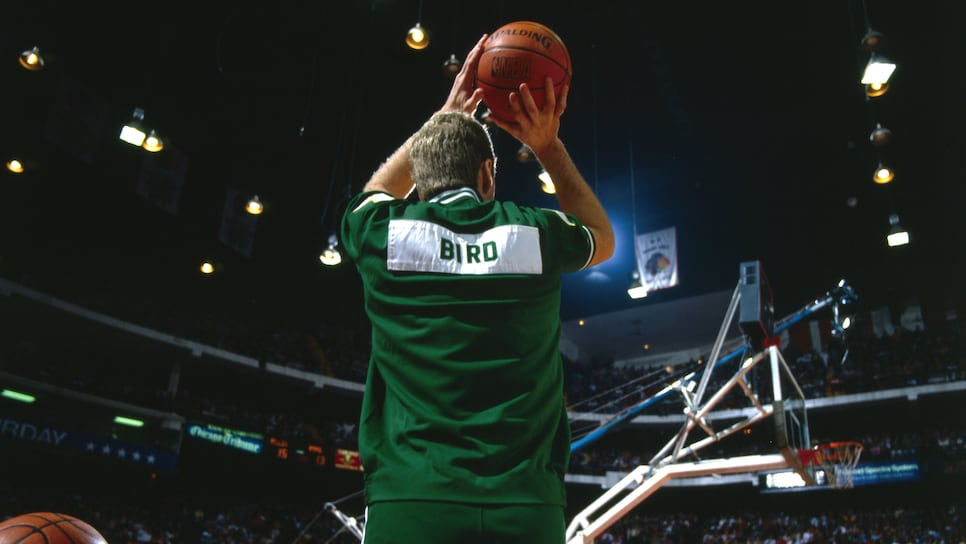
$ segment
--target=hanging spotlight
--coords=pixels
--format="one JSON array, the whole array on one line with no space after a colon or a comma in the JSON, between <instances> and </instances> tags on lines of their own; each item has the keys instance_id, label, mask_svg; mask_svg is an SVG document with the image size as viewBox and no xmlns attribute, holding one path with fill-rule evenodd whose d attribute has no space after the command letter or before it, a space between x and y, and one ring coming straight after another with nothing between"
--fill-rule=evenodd
<instances>
[{"instance_id":1,"label":"hanging spotlight","mask_svg":"<svg viewBox=\"0 0 966 544\"><path fill-rule=\"evenodd\" d=\"M479 121L483 123L491 130L497 130L498 128L493 121L492 116L492 112L482 102L480 103L477 117Z\"/></svg>"},{"instance_id":2,"label":"hanging spotlight","mask_svg":"<svg viewBox=\"0 0 966 544\"><path fill-rule=\"evenodd\" d=\"M861 84L866 85L886 85L896 68L896 64L883 57L873 53L870 57L861 80Z\"/></svg>"},{"instance_id":3,"label":"hanging spotlight","mask_svg":"<svg viewBox=\"0 0 966 544\"><path fill-rule=\"evenodd\" d=\"M328 247L320 254L319 258L322 263L328 266L334 266L340 264L342 260L341 254L338 249L338 240L336 234L331 234L328 240Z\"/></svg>"},{"instance_id":4,"label":"hanging spotlight","mask_svg":"<svg viewBox=\"0 0 966 544\"><path fill-rule=\"evenodd\" d=\"M878 122L875 129L870 134L869 138L872 145L876 147L881 147L891 141L892 133L888 128L883 127Z\"/></svg>"},{"instance_id":5,"label":"hanging spotlight","mask_svg":"<svg viewBox=\"0 0 966 544\"><path fill-rule=\"evenodd\" d=\"M521 163L525 163L533 161L535 158L533 151L526 144L522 144L520 148L516 151L516 159Z\"/></svg>"},{"instance_id":6,"label":"hanging spotlight","mask_svg":"<svg viewBox=\"0 0 966 544\"><path fill-rule=\"evenodd\" d=\"M23 51L20 55L19 60L22 67L31 71L38 71L43 69L45 65L45 61L36 45L32 49Z\"/></svg>"},{"instance_id":7,"label":"hanging spotlight","mask_svg":"<svg viewBox=\"0 0 966 544\"><path fill-rule=\"evenodd\" d=\"M461 63L454 53L451 53L449 57L443 64L443 71L444 75L450 78L454 78L457 75L461 68Z\"/></svg>"},{"instance_id":8,"label":"hanging spotlight","mask_svg":"<svg viewBox=\"0 0 966 544\"><path fill-rule=\"evenodd\" d=\"M861 40L860 45L862 49L868 52L872 52L877 51L880 47L884 36L880 33L870 28L869 28Z\"/></svg>"},{"instance_id":9,"label":"hanging spotlight","mask_svg":"<svg viewBox=\"0 0 966 544\"><path fill-rule=\"evenodd\" d=\"M418 21L408 32L406 38L406 43L411 49L418 50L425 49L429 44L429 37L426 31Z\"/></svg>"},{"instance_id":10,"label":"hanging spotlight","mask_svg":"<svg viewBox=\"0 0 966 544\"><path fill-rule=\"evenodd\" d=\"M880 161L875 171L873 178L874 182L878 184L885 184L889 183L893 180L895 176L895 172L890 168L886 166Z\"/></svg>"},{"instance_id":11,"label":"hanging spotlight","mask_svg":"<svg viewBox=\"0 0 966 544\"><path fill-rule=\"evenodd\" d=\"M631 285L627 290L629 297L633 299L638 299L645 298L648 293L646 288L642 284L640 277L640 273L635 269L632 273L632 281Z\"/></svg>"},{"instance_id":12,"label":"hanging spotlight","mask_svg":"<svg viewBox=\"0 0 966 544\"><path fill-rule=\"evenodd\" d=\"M887 236L887 243L889 247L895 247L908 244L910 240L908 232L899 224L899 215L894 213L889 215L890 232Z\"/></svg>"},{"instance_id":13,"label":"hanging spotlight","mask_svg":"<svg viewBox=\"0 0 966 544\"><path fill-rule=\"evenodd\" d=\"M119 137L122 140L132 145L140 146L144 143L147 136L142 125L144 117L144 110L141 108L135 108L130 121L122 127Z\"/></svg>"},{"instance_id":14,"label":"hanging spotlight","mask_svg":"<svg viewBox=\"0 0 966 544\"><path fill-rule=\"evenodd\" d=\"M429 37L427 32L421 25L423 2L419 0L417 22L408 32L405 40L407 45L414 50L421 50L426 48L429 44Z\"/></svg>"},{"instance_id":15,"label":"hanging spotlight","mask_svg":"<svg viewBox=\"0 0 966 544\"><path fill-rule=\"evenodd\" d=\"M245 211L252 215L261 215L264 211L264 206L257 195L255 195L250 199L248 200L245 206Z\"/></svg>"},{"instance_id":16,"label":"hanging spotlight","mask_svg":"<svg viewBox=\"0 0 966 544\"><path fill-rule=\"evenodd\" d=\"M627 290L628 295L632 299L639 299L647 297L647 289L638 282L632 284Z\"/></svg>"},{"instance_id":17,"label":"hanging spotlight","mask_svg":"<svg viewBox=\"0 0 966 544\"><path fill-rule=\"evenodd\" d=\"M549 174L545 169L541 169L540 173L538 174L538 178L542 183L541 189L548 194L556 194L555 186Z\"/></svg>"},{"instance_id":18,"label":"hanging spotlight","mask_svg":"<svg viewBox=\"0 0 966 544\"><path fill-rule=\"evenodd\" d=\"M870 84L865 86L865 91L867 96L871 98L878 97L884 95L888 91L890 87L888 83L882 84L875 83L877 84Z\"/></svg>"},{"instance_id":19,"label":"hanging spotlight","mask_svg":"<svg viewBox=\"0 0 966 544\"><path fill-rule=\"evenodd\" d=\"M153 153L161 151L164 147L163 140L159 137L153 128L143 141L142 146L145 150Z\"/></svg>"},{"instance_id":20,"label":"hanging spotlight","mask_svg":"<svg viewBox=\"0 0 966 544\"><path fill-rule=\"evenodd\" d=\"M200 270L203 274L208 275L214 273L215 269L214 264L210 261L205 260L200 266Z\"/></svg>"},{"instance_id":21,"label":"hanging spotlight","mask_svg":"<svg viewBox=\"0 0 966 544\"><path fill-rule=\"evenodd\" d=\"M18 159L14 158L6 162L6 168L12 173L17 174L22 174L25 170L24 164Z\"/></svg>"}]
</instances>

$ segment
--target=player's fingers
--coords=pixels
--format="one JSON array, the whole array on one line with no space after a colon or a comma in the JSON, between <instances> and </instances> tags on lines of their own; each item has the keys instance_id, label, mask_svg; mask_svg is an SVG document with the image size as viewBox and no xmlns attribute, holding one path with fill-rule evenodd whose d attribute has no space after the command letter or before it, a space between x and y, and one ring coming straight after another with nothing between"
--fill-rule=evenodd
<instances>
[{"instance_id":1,"label":"player's fingers","mask_svg":"<svg viewBox=\"0 0 966 544\"><path fill-rule=\"evenodd\" d=\"M555 89L554 89L552 77L546 76L544 85L545 95L544 111L548 111L556 112L556 102Z\"/></svg>"},{"instance_id":2,"label":"player's fingers","mask_svg":"<svg viewBox=\"0 0 966 544\"><path fill-rule=\"evenodd\" d=\"M513 91L508 96L508 103L515 119L519 122L522 120L526 120L527 118L524 112L524 109L521 103L520 93Z\"/></svg>"},{"instance_id":3,"label":"player's fingers","mask_svg":"<svg viewBox=\"0 0 966 544\"><path fill-rule=\"evenodd\" d=\"M567 105L567 99L569 95L569 91L570 87L569 83L565 83L562 88L560 97L557 101L556 105L555 114L557 117L561 116L566 109Z\"/></svg>"},{"instance_id":4,"label":"player's fingers","mask_svg":"<svg viewBox=\"0 0 966 544\"><path fill-rule=\"evenodd\" d=\"M519 88L520 90L520 101L523 108L531 118L535 118L538 114L539 110L536 105L535 99L534 99L529 87L526 83L521 83Z\"/></svg>"},{"instance_id":5,"label":"player's fingers","mask_svg":"<svg viewBox=\"0 0 966 544\"><path fill-rule=\"evenodd\" d=\"M472 113L483 99L484 93L481 88L475 88L470 97L469 97L464 104L464 110L468 113Z\"/></svg>"},{"instance_id":6,"label":"player's fingers","mask_svg":"<svg viewBox=\"0 0 966 544\"><path fill-rule=\"evenodd\" d=\"M467 55L460 72L460 75L475 74L476 69L483 51L484 45L488 38L488 34L483 34L479 40L470 51Z\"/></svg>"}]
</instances>

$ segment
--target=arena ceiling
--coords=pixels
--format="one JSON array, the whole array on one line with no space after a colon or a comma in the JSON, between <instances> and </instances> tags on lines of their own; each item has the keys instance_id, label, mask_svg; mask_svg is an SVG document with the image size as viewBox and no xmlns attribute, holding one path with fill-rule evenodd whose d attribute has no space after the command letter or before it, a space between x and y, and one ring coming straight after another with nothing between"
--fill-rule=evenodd
<instances>
[{"instance_id":1,"label":"arena ceiling","mask_svg":"<svg viewBox=\"0 0 966 544\"><path fill-rule=\"evenodd\" d=\"M955 31L964 6L953 1L898 2L638 2L495 1L479 6L439 0L373 0L336 2L68 3L44 1L12 5L0 23L2 110L0 154L27 160L27 173L0 175L6 203L0 218L0 274L12 281L136 322L177 325L204 316L243 320L263 331L298 326L335 315L361 315L360 283L351 267L323 268L317 258L335 227L341 205L393 149L443 102L450 83L440 68L452 52L461 58L480 35L513 20L539 20L557 31L570 49L574 68L572 93L561 136L609 211L617 229L618 251L611 261L564 279L563 319L639 310L653 320L655 306L734 288L740 262L760 259L772 283L779 316L799 308L846 278L871 305L909 296L961 303L964 255L963 184L959 163L964 143L961 60L965 50ZM633 235L674 226L681 284L633 302L625 295L634 266ZM499 195L551 208L555 200L539 191L536 164L515 162L516 141L497 130ZM898 64L889 94L868 100L858 79L869 55L858 47L867 23L885 36L880 52ZM167 140L166 150L152 156L116 138L136 107L144 109L144 122ZM897 213L913 240L907 248L886 248L889 213ZM431 46L421 51L408 50L402 38L418 18L431 34ZM256 194L267 204L267 212L253 222L239 213L234 199ZM35 44L48 56L44 71L28 73L15 58ZM880 157L899 172L891 185L874 185L870 175ZM893 142L877 151L867 139L877 121L894 131ZM594 336L598 344L634 342L629 325L610 337L605 328ZM197 273L201 259L214 258L221 268L210 278ZM693 330L685 313L676 329L684 335Z\"/></svg>"}]
</instances>

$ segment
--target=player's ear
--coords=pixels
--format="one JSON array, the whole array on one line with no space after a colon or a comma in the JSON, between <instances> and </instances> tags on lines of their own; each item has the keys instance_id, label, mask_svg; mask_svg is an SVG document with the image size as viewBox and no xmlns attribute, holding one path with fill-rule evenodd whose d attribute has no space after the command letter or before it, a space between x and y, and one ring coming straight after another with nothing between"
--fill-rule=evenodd
<instances>
[{"instance_id":1,"label":"player's ear","mask_svg":"<svg viewBox=\"0 0 966 544\"><path fill-rule=\"evenodd\" d=\"M492 200L495 196L495 184L494 163L493 159L487 158L480 164L477 175L477 191L482 200Z\"/></svg>"}]
</instances>

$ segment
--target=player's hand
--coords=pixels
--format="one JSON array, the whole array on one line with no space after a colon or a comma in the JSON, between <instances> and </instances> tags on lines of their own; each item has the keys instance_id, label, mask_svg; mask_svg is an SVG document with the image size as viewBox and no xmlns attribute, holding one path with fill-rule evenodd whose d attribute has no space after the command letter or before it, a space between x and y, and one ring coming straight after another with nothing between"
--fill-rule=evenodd
<instances>
[{"instance_id":1,"label":"player's hand","mask_svg":"<svg viewBox=\"0 0 966 544\"><path fill-rule=\"evenodd\" d=\"M510 134L529 147L539 157L543 151L556 142L558 137L561 116L566 109L569 90L569 84L564 84L559 99L555 93L552 78L547 77L545 83L545 100L542 108L538 108L527 83L520 84L519 91L510 92L509 103L514 116L514 123L507 123L495 118L490 118L496 125Z\"/></svg>"},{"instance_id":2,"label":"player's hand","mask_svg":"<svg viewBox=\"0 0 966 544\"><path fill-rule=\"evenodd\" d=\"M458 111L472 115L483 98L483 89L474 89L475 77L479 60L483 50L483 46L489 36L485 33L468 54L459 72L456 76L448 97L439 112Z\"/></svg>"}]
</instances>

